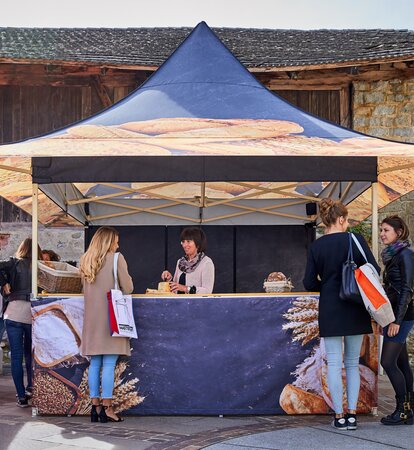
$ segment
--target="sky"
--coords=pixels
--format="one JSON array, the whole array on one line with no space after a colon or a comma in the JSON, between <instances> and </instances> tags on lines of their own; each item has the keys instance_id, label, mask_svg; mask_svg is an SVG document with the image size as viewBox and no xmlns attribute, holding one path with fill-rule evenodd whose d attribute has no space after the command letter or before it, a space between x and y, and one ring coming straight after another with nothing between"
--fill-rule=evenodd
<instances>
[{"instance_id":1,"label":"sky","mask_svg":"<svg viewBox=\"0 0 414 450\"><path fill-rule=\"evenodd\" d=\"M65 2L54 0L1 0L0 27L112 27L116 28L137 27L175 27L186 26L193 27L203 19L211 27L270 28L301 29L361 29L374 28L414 30L414 0L201 0L70 0Z\"/></svg>"}]
</instances>

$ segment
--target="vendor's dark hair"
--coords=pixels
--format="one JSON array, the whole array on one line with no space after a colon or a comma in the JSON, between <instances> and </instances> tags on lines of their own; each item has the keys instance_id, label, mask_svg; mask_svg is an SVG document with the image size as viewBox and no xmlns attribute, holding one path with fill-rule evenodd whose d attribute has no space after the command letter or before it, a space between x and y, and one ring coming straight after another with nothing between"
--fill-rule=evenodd
<instances>
[{"instance_id":1,"label":"vendor's dark hair","mask_svg":"<svg viewBox=\"0 0 414 450\"><path fill-rule=\"evenodd\" d=\"M381 224L387 224L392 227L397 234L399 240L407 240L409 236L410 232L408 227L404 220L400 217L397 215L393 215L387 217L382 220Z\"/></svg>"},{"instance_id":2,"label":"vendor's dark hair","mask_svg":"<svg viewBox=\"0 0 414 450\"><path fill-rule=\"evenodd\" d=\"M50 249L45 249L41 252L43 256L43 254L47 254L49 256L50 260L50 261L54 261L56 262L60 261L61 258L60 257L57 253Z\"/></svg>"},{"instance_id":3,"label":"vendor's dark hair","mask_svg":"<svg viewBox=\"0 0 414 450\"><path fill-rule=\"evenodd\" d=\"M198 252L205 252L207 245L207 240L205 234L201 228L195 227L187 227L189 228L184 228L181 233L180 238L181 242L185 240L193 240L197 248Z\"/></svg>"},{"instance_id":4,"label":"vendor's dark hair","mask_svg":"<svg viewBox=\"0 0 414 450\"><path fill-rule=\"evenodd\" d=\"M333 200L330 198L323 198L319 204L320 216L322 221L327 227L331 226L336 223L337 219L342 216L347 218L348 214L348 210L344 204L338 200Z\"/></svg>"}]
</instances>

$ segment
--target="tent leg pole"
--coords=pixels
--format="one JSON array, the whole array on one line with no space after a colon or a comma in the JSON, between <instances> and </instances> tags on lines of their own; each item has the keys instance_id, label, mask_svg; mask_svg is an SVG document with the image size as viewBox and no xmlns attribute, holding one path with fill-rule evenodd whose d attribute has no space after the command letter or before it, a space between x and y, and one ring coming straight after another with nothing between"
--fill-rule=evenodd
<instances>
[{"instance_id":1,"label":"tent leg pole","mask_svg":"<svg viewBox=\"0 0 414 450\"><path fill-rule=\"evenodd\" d=\"M372 228L371 226L372 234L371 236L372 240L372 251L374 256L377 261L379 257L378 242L378 183L373 183L372 186ZM383 375L384 374L382 366L380 364L382 349L383 337L379 333L378 338L378 375Z\"/></svg>"},{"instance_id":2,"label":"tent leg pole","mask_svg":"<svg viewBox=\"0 0 414 450\"><path fill-rule=\"evenodd\" d=\"M372 232L371 236L372 240L372 250L374 257L378 260L379 255L378 252L378 183L373 183L372 186L372 226L371 228Z\"/></svg>"},{"instance_id":3,"label":"tent leg pole","mask_svg":"<svg viewBox=\"0 0 414 450\"><path fill-rule=\"evenodd\" d=\"M33 182L32 187L32 298L37 297L38 286L37 271L38 249L38 184Z\"/></svg>"}]
</instances>

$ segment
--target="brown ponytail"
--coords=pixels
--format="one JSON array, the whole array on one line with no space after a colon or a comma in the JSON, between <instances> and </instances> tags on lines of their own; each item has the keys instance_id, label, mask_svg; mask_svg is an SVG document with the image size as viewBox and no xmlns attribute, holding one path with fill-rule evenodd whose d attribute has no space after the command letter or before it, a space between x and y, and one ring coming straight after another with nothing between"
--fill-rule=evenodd
<instances>
[{"instance_id":1,"label":"brown ponytail","mask_svg":"<svg viewBox=\"0 0 414 450\"><path fill-rule=\"evenodd\" d=\"M339 217L348 217L348 211L345 205L338 200L335 201L330 198L323 198L319 204L320 217L323 223L328 227L334 225Z\"/></svg>"}]
</instances>

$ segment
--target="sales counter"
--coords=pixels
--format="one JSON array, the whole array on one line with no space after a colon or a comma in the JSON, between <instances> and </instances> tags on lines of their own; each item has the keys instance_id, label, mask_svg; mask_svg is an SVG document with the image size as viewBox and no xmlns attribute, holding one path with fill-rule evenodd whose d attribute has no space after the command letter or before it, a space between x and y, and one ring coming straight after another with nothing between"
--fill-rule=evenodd
<instances>
[{"instance_id":1,"label":"sales counter","mask_svg":"<svg viewBox=\"0 0 414 450\"><path fill-rule=\"evenodd\" d=\"M326 360L323 346L318 337L318 295L307 293L268 294L156 295L134 295L133 308L139 338L131 340L131 357L120 359L117 365L114 395L114 406L123 413L137 415L187 414L192 415L249 414L306 414L328 413L332 405L326 382ZM87 414L90 407L87 379L88 359L79 354L82 337L83 313L83 297L79 295L52 295L40 297L33 302L34 402L37 414ZM377 405L377 379L378 357L377 336L365 336L360 360L361 388L359 412L371 412Z\"/></svg>"}]
</instances>

